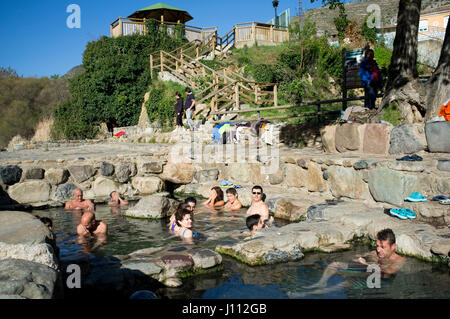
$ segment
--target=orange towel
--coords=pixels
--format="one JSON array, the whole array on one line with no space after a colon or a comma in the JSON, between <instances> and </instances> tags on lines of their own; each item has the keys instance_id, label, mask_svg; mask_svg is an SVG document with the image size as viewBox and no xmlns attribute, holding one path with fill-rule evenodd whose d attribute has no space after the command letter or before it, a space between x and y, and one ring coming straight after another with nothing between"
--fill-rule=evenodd
<instances>
[{"instance_id":1,"label":"orange towel","mask_svg":"<svg viewBox=\"0 0 450 319\"><path fill-rule=\"evenodd\" d=\"M447 103L442 105L440 110L439 111L438 116L442 116L444 117L446 121L450 121L450 100L449 100L446 102Z\"/></svg>"}]
</instances>

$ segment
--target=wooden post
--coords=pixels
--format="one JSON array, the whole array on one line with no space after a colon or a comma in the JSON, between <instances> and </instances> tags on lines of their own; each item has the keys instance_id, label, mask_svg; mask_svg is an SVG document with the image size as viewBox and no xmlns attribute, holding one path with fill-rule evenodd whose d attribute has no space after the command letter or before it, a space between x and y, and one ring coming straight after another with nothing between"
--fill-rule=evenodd
<instances>
[{"instance_id":1,"label":"wooden post","mask_svg":"<svg viewBox=\"0 0 450 319\"><path fill-rule=\"evenodd\" d=\"M153 79L153 57L154 56L150 55L150 71L151 79Z\"/></svg>"},{"instance_id":2,"label":"wooden post","mask_svg":"<svg viewBox=\"0 0 450 319\"><path fill-rule=\"evenodd\" d=\"M113 37L113 27L111 23L110 28L110 33L112 39Z\"/></svg>"},{"instance_id":3,"label":"wooden post","mask_svg":"<svg viewBox=\"0 0 450 319\"><path fill-rule=\"evenodd\" d=\"M254 43L256 43L256 26L254 22L252 24L252 39L250 40L254 40Z\"/></svg>"},{"instance_id":4,"label":"wooden post","mask_svg":"<svg viewBox=\"0 0 450 319\"><path fill-rule=\"evenodd\" d=\"M217 43L217 32L216 32L213 37L212 45L212 49L213 57L214 58L216 54L215 52Z\"/></svg>"},{"instance_id":5,"label":"wooden post","mask_svg":"<svg viewBox=\"0 0 450 319\"><path fill-rule=\"evenodd\" d=\"M206 70L203 66L202 69L202 74L205 78L207 74L206 75Z\"/></svg>"},{"instance_id":6,"label":"wooden post","mask_svg":"<svg viewBox=\"0 0 450 319\"><path fill-rule=\"evenodd\" d=\"M235 106L238 110L240 106L239 95L239 87L238 82L236 82L235 89Z\"/></svg>"},{"instance_id":7,"label":"wooden post","mask_svg":"<svg viewBox=\"0 0 450 319\"><path fill-rule=\"evenodd\" d=\"M274 41L274 32L273 25L271 25L270 30L272 44Z\"/></svg>"},{"instance_id":8,"label":"wooden post","mask_svg":"<svg viewBox=\"0 0 450 319\"><path fill-rule=\"evenodd\" d=\"M347 103L345 100L347 97L347 87L345 62L346 56L346 50L345 47L342 51L342 63L343 81L342 91L343 93L343 98L342 109L345 111L347 107Z\"/></svg>"},{"instance_id":9,"label":"wooden post","mask_svg":"<svg viewBox=\"0 0 450 319\"><path fill-rule=\"evenodd\" d=\"M182 63L182 67L184 63L183 54L183 48L181 48L180 51L180 59Z\"/></svg>"},{"instance_id":10,"label":"wooden post","mask_svg":"<svg viewBox=\"0 0 450 319\"><path fill-rule=\"evenodd\" d=\"M199 58L199 46L196 46L196 57Z\"/></svg>"},{"instance_id":11,"label":"wooden post","mask_svg":"<svg viewBox=\"0 0 450 319\"><path fill-rule=\"evenodd\" d=\"M177 59L176 61L176 72L178 73L179 68L179 64L177 63L179 63Z\"/></svg>"},{"instance_id":12,"label":"wooden post","mask_svg":"<svg viewBox=\"0 0 450 319\"><path fill-rule=\"evenodd\" d=\"M255 85L255 103L258 103L258 85Z\"/></svg>"},{"instance_id":13,"label":"wooden post","mask_svg":"<svg viewBox=\"0 0 450 319\"><path fill-rule=\"evenodd\" d=\"M163 51L160 51L160 60L161 72L165 71L164 70L164 62Z\"/></svg>"},{"instance_id":14,"label":"wooden post","mask_svg":"<svg viewBox=\"0 0 450 319\"><path fill-rule=\"evenodd\" d=\"M277 84L275 84L274 87L273 91L274 90L273 94L274 92L274 106L277 107L278 107L278 95Z\"/></svg>"},{"instance_id":15,"label":"wooden post","mask_svg":"<svg viewBox=\"0 0 450 319\"><path fill-rule=\"evenodd\" d=\"M144 18L143 23L143 34L145 35L147 33L146 30L146 18Z\"/></svg>"},{"instance_id":16,"label":"wooden post","mask_svg":"<svg viewBox=\"0 0 450 319\"><path fill-rule=\"evenodd\" d=\"M119 18L119 25L120 35L123 35L123 23L121 18Z\"/></svg>"}]
</instances>

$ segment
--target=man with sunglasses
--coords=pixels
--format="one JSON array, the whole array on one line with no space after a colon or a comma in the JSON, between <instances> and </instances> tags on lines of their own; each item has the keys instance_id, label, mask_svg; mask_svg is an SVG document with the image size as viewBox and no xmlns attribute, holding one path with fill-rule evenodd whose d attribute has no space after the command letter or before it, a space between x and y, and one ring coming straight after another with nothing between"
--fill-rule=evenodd
<instances>
[{"instance_id":1,"label":"man with sunglasses","mask_svg":"<svg viewBox=\"0 0 450 319\"><path fill-rule=\"evenodd\" d=\"M252 203L250 207L247 211L247 216L255 215L257 214L261 216L261 220L264 222L269 221L270 216L269 215L269 209L267 204L262 200L263 198L263 190L261 186L256 185L252 189Z\"/></svg>"}]
</instances>

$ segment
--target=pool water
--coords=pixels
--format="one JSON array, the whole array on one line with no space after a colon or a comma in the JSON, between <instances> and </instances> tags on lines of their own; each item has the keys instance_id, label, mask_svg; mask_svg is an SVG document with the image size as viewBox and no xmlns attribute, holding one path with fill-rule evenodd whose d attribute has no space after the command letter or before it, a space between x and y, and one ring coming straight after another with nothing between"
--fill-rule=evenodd
<instances>
[{"instance_id":1,"label":"pool water","mask_svg":"<svg viewBox=\"0 0 450 319\"><path fill-rule=\"evenodd\" d=\"M349 251L328 254L324 253L309 253L300 261L265 266L251 267L241 263L227 256L223 256L224 271L183 279L183 286L176 288L163 288L155 292L161 296L180 299L195 298L222 299L275 299L279 298L302 299L330 298L347 299L390 298L450 298L450 267L427 263L406 256L406 264L392 280L381 280L381 288L367 288L367 279L371 273L363 272L342 271L330 277L326 287L319 289L310 289L304 288L318 282L327 265L335 261L349 262L357 256L363 255L369 251L369 247L361 245ZM75 227L80 223L81 214L66 211L62 208L55 208L42 211L33 211L34 215L52 218L61 260L76 258L88 255L100 256L129 254L137 250L152 247L161 247L170 252L176 253L199 247L213 249L219 244L238 242L235 236L247 230L245 224L246 208L234 213L212 211L198 205L194 217L193 230L201 234L200 238L191 245L183 243L180 239L169 234L168 230L169 218L158 220L135 219L124 216L124 209L110 207L103 205L96 207L96 219L105 221L108 225L108 236L106 242L79 242ZM276 220L278 226L283 226L287 222ZM229 232L233 232L234 236L222 236ZM129 203L131 207L136 203Z\"/></svg>"}]
</instances>

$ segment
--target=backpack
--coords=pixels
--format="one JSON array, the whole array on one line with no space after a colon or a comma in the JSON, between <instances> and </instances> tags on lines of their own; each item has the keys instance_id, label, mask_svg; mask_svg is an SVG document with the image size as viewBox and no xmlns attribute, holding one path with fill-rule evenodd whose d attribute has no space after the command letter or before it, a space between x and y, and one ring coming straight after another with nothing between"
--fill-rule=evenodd
<instances>
[{"instance_id":1,"label":"backpack","mask_svg":"<svg viewBox=\"0 0 450 319\"><path fill-rule=\"evenodd\" d=\"M444 103L439 111L438 116L442 116L444 117L446 121L450 121L450 100L448 100L448 101Z\"/></svg>"}]
</instances>

